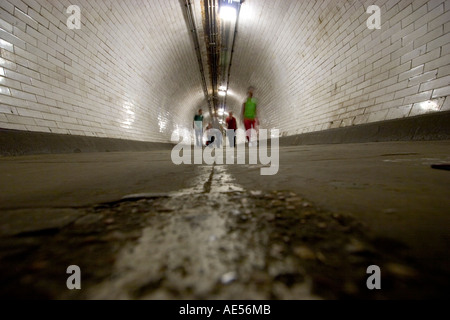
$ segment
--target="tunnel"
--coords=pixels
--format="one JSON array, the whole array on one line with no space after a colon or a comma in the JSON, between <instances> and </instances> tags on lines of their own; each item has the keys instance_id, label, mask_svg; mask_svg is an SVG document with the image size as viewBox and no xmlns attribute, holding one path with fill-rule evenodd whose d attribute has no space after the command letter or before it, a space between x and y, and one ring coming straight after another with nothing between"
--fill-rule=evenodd
<instances>
[{"instance_id":1,"label":"tunnel","mask_svg":"<svg viewBox=\"0 0 450 320\"><path fill-rule=\"evenodd\" d=\"M436 0L81 0L1 0L0 9L0 297L12 299L87 300L350 300L448 299L450 233L450 1Z\"/></svg>"}]
</instances>

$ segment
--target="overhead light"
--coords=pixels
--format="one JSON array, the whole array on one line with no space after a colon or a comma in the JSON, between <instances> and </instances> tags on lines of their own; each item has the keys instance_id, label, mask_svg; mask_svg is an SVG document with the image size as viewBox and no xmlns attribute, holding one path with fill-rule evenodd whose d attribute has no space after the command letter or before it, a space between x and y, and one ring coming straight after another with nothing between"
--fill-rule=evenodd
<instances>
[{"instance_id":1,"label":"overhead light","mask_svg":"<svg viewBox=\"0 0 450 320\"><path fill-rule=\"evenodd\" d=\"M229 114L229 113L224 111L224 109L220 109L218 112L219 117L220 116L225 116L223 115L228 116Z\"/></svg>"},{"instance_id":2,"label":"overhead light","mask_svg":"<svg viewBox=\"0 0 450 320\"><path fill-rule=\"evenodd\" d=\"M229 21L232 22L236 21L237 14L235 8L228 6L222 6L220 9L220 18L225 21Z\"/></svg>"},{"instance_id":3,"label":"overhead light","mask_svg":"<svg viewBox=\"0 0 450 320\"><path fill-rule=\"evenodd\" d=\"M220 86L218 90L219 97L220 96L226 96L227 91L225 86Z\"/></svg>"}]
</instances>

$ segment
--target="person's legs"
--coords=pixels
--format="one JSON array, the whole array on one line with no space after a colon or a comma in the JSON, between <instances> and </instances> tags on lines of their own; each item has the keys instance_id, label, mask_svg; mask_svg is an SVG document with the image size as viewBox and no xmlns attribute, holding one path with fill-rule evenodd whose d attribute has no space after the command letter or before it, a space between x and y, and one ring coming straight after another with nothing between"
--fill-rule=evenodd
<instances>
[{"instance_id":1,"label":"person's legs","mask_svg":"<svg viewBox=\"0 0 450 320\"><path fill-rule=\"evenodd\" d=\"M244 123L245 129L246 132L251 129L251 126L252 120L248 119L244 119ZM250 142L250 135L246 135L247 141Z\"/></svg>"},{"instance_id":2,"label":"person's legs","mask_svg":"<svg viewBox=\"0 0 450 320\"><path fill-rule=\"evenodd\" d=\"M196 129L195 132L195 138L197 147L201 147L202 145L202 130L200 130Z\"/></svg>"},{"instance_id":3,"label":"person's legs","mask_svg":"<svg viewBox=\"0 0 450 320\"><path fill-rule=\"evenodd\" d=\"M256 119L255 119L253 120L252 121L251 127L254 131L255 129L255 142L253 142L257 145L255 146L258 146L258 135L257 126Z\"/></svg>"},{"instance_id":4,"label":"person's legs","mask_svg":"<svg viewBox=\"0 0 450 320\"><path fill-rule=\"evenodd\" d=\"M212 142L214 141L214 137L213 136L209 136L206 142L206 146L211 146Z\"/></svg>"},{"instance_id":5,"label":"person's legs","mask_svg":"<svg viewBox=\"0 0 450 320\"><path fill-rule=\"evenodd\" d=\"M253 119L245 119L244 122L244 124L246 132L249 132L247 131L255 128L255 120ZM249 143L251 142L251 133L248 133L250 134L246 136Z\"/></svg>"},{"instance_id":6,"label":"person's legs","mask_svg":"<svg viewBox=\"0 0 450 320\"><path fill-rule=\"evenodd\" d=\"M235 144L235 131L228 130L228 134L227 135L229 142L230 147L233 148L234 148Z\"/></svg>"},{"instance_id":7,"label":"person's legs","mask_svg":"<svg viewBox=\"0 0 450 320\"><path fill-rule=\"evenodd\" d=\"M226 134L226 135L228 138L229 142L229 146L232 148L234 148L236 144L235 142L236 140L236 130L234 129L227 129Z\"/></svg>"}]
</instances>

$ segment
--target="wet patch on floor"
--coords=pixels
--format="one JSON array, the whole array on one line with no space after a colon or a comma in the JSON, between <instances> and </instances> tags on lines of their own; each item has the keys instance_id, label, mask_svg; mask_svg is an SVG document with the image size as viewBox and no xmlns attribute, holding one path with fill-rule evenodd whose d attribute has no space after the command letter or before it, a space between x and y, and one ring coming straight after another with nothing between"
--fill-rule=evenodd
<instances>
[{"instance_id":1,"label":"wet patch on floor","mask_svg":"<svg viewBox=\"0 0 450 320\"><path fill-rule=\"evenodd\" d=\"M169 194L143 194L129 195L118 201L79 209L82 213L72 223L41 229L2 235L0 242L0 298L82 299L374 299L441 298L447 295L448 279L446 275L430 274L421 268L419 263L405 253L407 248L403 244L392 240L372 237L369 229L349 215L325 212L303 197L288 190L265 192L255 190L246 191L236 185L224 166L209 167L198 166L197 179L192 188ZM81 267L81 290L71 291L66 288L67 268L70 264ZM372 264L381 268L381 290L369 290L365 284L369 276L367 269Z\"/></svg>"}]
</instances>

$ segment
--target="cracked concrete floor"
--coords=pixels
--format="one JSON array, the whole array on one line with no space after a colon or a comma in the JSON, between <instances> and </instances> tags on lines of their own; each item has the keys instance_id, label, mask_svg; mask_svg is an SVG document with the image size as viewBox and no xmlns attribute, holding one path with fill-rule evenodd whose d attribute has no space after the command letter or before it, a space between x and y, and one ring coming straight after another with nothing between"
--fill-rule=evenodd
<instances>
[{"instance_id":1,"label":"cracked concrete floor","mask_svg":"<svg viewBox=\"0 0 450 320\"><path fill-rule=\"evenodd\" d=\"M450 163L450 141L404 142L290 147L280 148L280 172L274 176L260 176L258 165L197 166L172 165L169 151L32 156L0 159L0 171L3 178L0 183L0 295L4 297L66 299L329 299L358 298L379 299L448 297L449 191L450 171L430 169L431 164ZM80 265L82 272L82 290L74 292L66 289L66 267L73 264ZM365 286L367 265L378 264L382 272L382 290L370 291Z\"/></svg>"}]
</instances>

